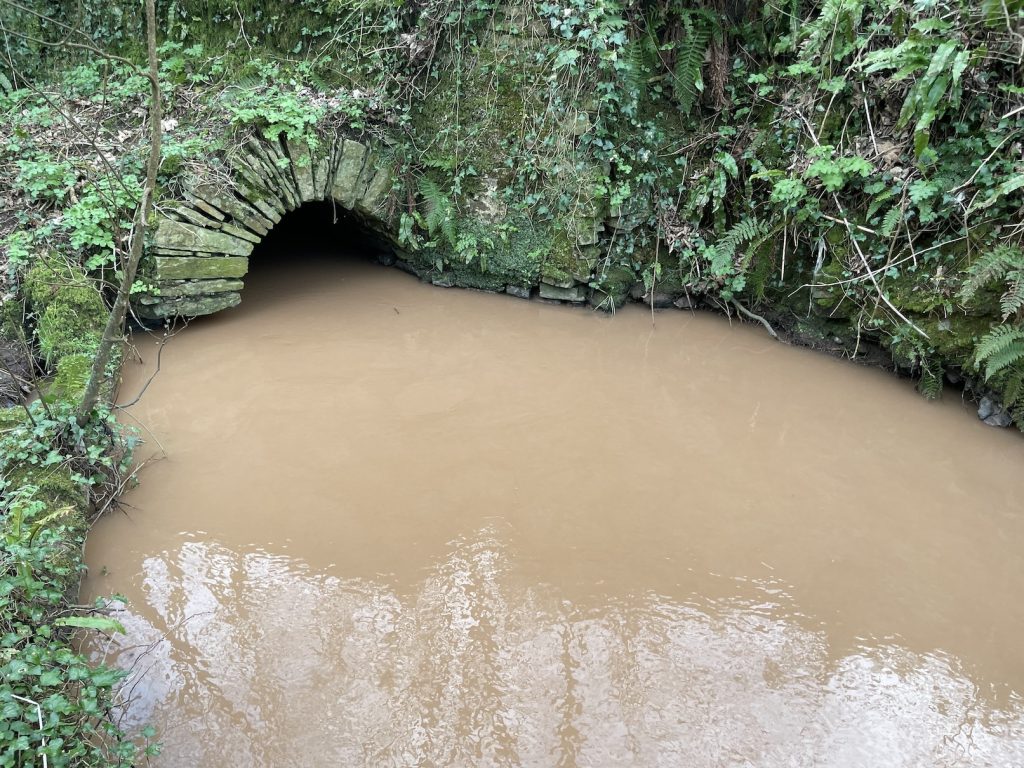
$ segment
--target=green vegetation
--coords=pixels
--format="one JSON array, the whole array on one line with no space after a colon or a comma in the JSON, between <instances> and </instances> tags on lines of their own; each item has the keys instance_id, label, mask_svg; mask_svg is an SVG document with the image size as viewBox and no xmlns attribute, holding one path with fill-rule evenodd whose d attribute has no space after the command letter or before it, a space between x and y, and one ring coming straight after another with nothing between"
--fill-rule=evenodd
<instances>
[{"instance_id":1,"label":"green vegetation","mask_svg":"<svg viewBox=\"0 0 1024 768\"><path fill-rule=\"evenodd\" d=\"M227 177L228 156L252 136L327 147L339 135L372 142L395 169L395 182L382 208L403 261L434 282L521 293L541 285L546 294L614 311L630 294L666 304L681 298L728 312L760 313L783 332L843 339L851 356L868 343L888 348L896 366L917 376L921 393L938 398L947 378L961 379L977 394L995 395L1024 427L1024 3L1019 0L803 0L761 4L712 0L575 0L499 3L488 0L168 0L160 3L159 93L165 106L157 210L163 216L191 183ZM0 506L5 544L0 561L0 745L0 765L29 765L26 750L42 749L32 707L12 695L45 702L48 758L53 765L128 762L135 747L104 720L116 675L90 667L69 649L67 594L74 589L86 516L106 504L131 452L103 409L83 428L70 415L83 393L144 199L149 85L143 65L141 4L132 0L0 1L5 50L0 73L0 287L4 339L27 342L43 376L37 405L0 411ZM145 260L137 289L175 276L178 254ZM207 269L244 273L244 259L210 261ZM272 170L285 178L294 172L284 151Z\"/></svg>"},{"instance_id":2,"label":"green vegetation","mask_svg":"<svg viewBox=\"0 0 1024 768\"><path fill-rule=\"evenodd\" d=\"M81 567L81 552L91 508L109 498L130 464L131 442L117 437L109 410L83 431L75 423L73 403L44 400L17 414L14 408L0 413L0 491L0 540L0 754L0 765L33 765L44 754L52 766L105 765L126 764L153 747L128 740L108 718L116 701L114 686L124 673L94 665L72 648L71 633L81 626L106 632L123 631L116 622L102 615L103 604L95 605L96 614L80 616L68 606L77 591ZM43 723L40 729L35 702L42 708Z\"/></svg>"}]
</instances>

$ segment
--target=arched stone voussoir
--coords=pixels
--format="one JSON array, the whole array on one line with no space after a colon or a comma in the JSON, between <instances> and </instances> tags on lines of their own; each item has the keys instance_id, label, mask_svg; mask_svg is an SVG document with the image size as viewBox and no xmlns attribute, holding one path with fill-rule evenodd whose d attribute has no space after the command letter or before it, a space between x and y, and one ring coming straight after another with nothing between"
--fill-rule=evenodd
<instances>
[{"instance_id":1,"label":"arched stone voussoir","mask_svg":"<svg viewBox=\"0 0 1024 768\"><path fill-rule=\"evenodd\" d=\"M151 320L208 314L237 305L241 301L242 279L248 270L248 258L254 248L287 213L306 203L331 199L340 207L356 212L370 227L395 240L398 226L384 210L397 176L384 151L372 140L358 140L342 136L295 139L282 135L275 139L252 136L234 148L219 164L218 173L200 174L183 180L180 198L160 203L148 258L140 279L151 289L134 300L138 316Z\"/></svg>"}]
</instances>

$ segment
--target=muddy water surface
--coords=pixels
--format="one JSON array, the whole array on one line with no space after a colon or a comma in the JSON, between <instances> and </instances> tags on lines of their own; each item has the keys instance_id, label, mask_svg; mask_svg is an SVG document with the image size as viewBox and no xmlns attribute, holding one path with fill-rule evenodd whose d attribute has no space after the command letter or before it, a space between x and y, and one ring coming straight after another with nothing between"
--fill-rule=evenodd
<instances>
[{"instance_id":1,"label":"muddy water surface","mask_svg":"<svg viewBox=\"0 0 1024 768\"><path fill-rule=\"evenodd\" d=\"M131 507L102 519L89 540L87 594L124 593L129 637L107 651L112 662L130 668L128 724L154 723L165 746L161 766L627 766L1024 766L1024 516L1024 443L1017 434L984 428L956 399L934 406L885 374L772 343L760 331L705 314L658 313L630 306L612 318L577 309L423 285L401 272L368 265L314 259L254 272L242 308L194 323L164 348L160 373L131 413L167 451L126 499ZM143 335L135 339L147 363L127 365L121 398L131 401L154 369L156 345Z\"/></svg>"}]
</instances>

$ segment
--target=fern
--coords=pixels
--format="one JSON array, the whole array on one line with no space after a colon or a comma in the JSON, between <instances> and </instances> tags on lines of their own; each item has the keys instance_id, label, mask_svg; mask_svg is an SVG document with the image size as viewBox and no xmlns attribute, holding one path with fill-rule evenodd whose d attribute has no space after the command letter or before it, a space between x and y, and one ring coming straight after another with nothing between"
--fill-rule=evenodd
<instances>
[{"instance_id":1,"label":"fern","mask_svg":"<svg viewBox=\"0 0 1024 768\"><path fill-rule=\"evenodd\" d=\"M891 237L899 224L903 219L903 208L897 205L891 208L884 217L879 232L884 237Z\"/></svg>"},{"instance_id":2,"label":"fern","mask_svg":"<svg viewBox=\"0 0 1024 768\"><path fill-rule=\"evenodd\" d=\"M1024 424L1024 408L1013 408L1020 405L1024 395L1024 371L1018 370L1013 371L1007 378L1007 381L1001 394L1003 403L1006 407L1013 409L1014 420L1019 424Z\"/></svg>"},{"instance_id":3,"label":"fern","mask_svg":"<svg viewBox=\"0 0 1024 768\"><path fill-rule=\"evenodd\" d=\"M440 232L452 247L456 247L459 241L457 230L455 224L455 211L453 203L449 197L435 181L423 176L418 182L418 190L424 201L424 207L426 215L424 220L428 233L432 236Z\"/></svg>"},{"instance_id":4,"label":"fern","mask_svg":"<svg viewBox=\"0 0 1024 768\"><path fill-rule=\"evenodd\" d=\"M1002 313L1002 318L1005 322L1010 316L1017 314L1024 306L1024 276L1018 270L1010 274L1012 278L1009 282L1007 290L1000 299L1000 306Z\"/></svg>"},{"instance_id":5,"label":"fern","mask_svg":"<svg viewBox=\"0 0 1024 768\"><path fill-rule=\"evenodd\" d=\"M618 69L619 77L622 85L626 91L636 97L643 95L646 89L649 75L654 69L652 58L656 61L656 56L652 57L653 44L649 36L630 42L624 46L620 55L622 64Z\"/></svg>"},{"instance_id":6,"label":"fern","mask_svg":"<svg viewBox=\"0 0 1024 768\"><path fill-rule=\"evenodd\" d=\"M675 45L675 65L673 75L673 91L683 113L690 114L704 88L702 69L705 58L715 27L713 19L707 15L688 12L684 12L681 16L684 38Z\"/></svg>"},{"instance_id":7,"label":"fern","mask_svg":"<svg viewBox=\"0 0 1024 768\"><path fill-rule=\"evenodd\" d=\"M929 357L924 357L921 361L921 375L918 381L917 386L919 393L929 400L935 400L940 397L943 389L943 380L944 372L941 364Z\"/></svg>"},{"instance_id":8,"label":"fern","mask_svg":"<svg viewBox=\"0 0 1024 768\"><path fill-rule=\"evenodd\" d=\"M987 380L1024 361L1024 327L1009 325L1001 325L996 327L979 342L975 350L975 364L979 367L984 366L985 378Z\"/></svg>"},{"instance_id":9,"label":"fern","mask_svg":"<svg viewBox=\"0 0 1024 768\"><path fill-rule=\"evenodd\" d=\"M1006 281L1007 287L1000 300L1000 304L1004 320L1024 308L1024 252L1018 247L1003 245L992 249L983 255L966 270L968 277L961 286L960 297L965 303L973 300L982 289L998 281Z\"/></svg>"},{"instance_id":10,"label":"fern","mask_svg":"<svg viewBox=\"0 0 1024 768\"><path fill-rule=\"evenodd\" d=\"M810 58L821 56L822 61L832 60L838 62L853 50L856 42L856 33L861 21L866 5L864 0L824 0L818 18L804 27L804 40L801 47L804 54Z\"/></svg>"},{"instance_id":11,"label":"fern","mask_svg":"<svg viewBox=\"0 0 1024 768\"><path fill-rule=\"evenodd\" d=\"M730 259L734 257L735 253L742 245L754 243L768 234L769 226L754 215L740 220L721 238L716 242L715 247L721 254L728 254ZM754 249L748 248L748 253Z\"/></svg>"}]
</instances>

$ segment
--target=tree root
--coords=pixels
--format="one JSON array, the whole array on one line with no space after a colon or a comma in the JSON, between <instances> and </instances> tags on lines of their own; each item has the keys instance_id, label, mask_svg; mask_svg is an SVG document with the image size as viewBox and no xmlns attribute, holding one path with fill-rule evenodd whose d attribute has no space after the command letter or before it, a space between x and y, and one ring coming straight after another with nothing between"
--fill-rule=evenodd
<instances>
[{"instance_id":1,"label":"tree root","mask_svg":"<svg viewBox=\"0 0 1024 768\"><path fill-rule=\"evenodd\" d=\"M771 336L777 340L781 339L770 324L765 318L750 311L741 304L735 298L730 301L739 313L750 319L758 322L763 325L769 334Z\"/></svg>"}]
</instances>

